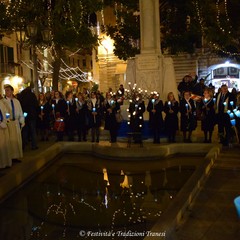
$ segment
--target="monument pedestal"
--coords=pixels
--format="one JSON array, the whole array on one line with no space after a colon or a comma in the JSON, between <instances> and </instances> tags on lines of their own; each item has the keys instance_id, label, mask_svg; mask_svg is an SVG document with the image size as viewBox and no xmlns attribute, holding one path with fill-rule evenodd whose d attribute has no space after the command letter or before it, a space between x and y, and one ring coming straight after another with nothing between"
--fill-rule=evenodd
<instances>
[{"instance_id":1,"label":"monument pedestal","mask_svg":"<svg viewBox=\"0 0 240 240\"><path fill-rule=\"evenodd\" d=\"M135 60L136 64L136 80L137 88L140 88L148 91L148 93L155 91L162 93L163 88L162 83L163 82L162 75L163 74L162 69L162 56L161 56L157 54L139 54L141 55L137 55Z\"/></svg>"},{"instance_id":2,"label":"monument pedestal","mask_svg":"<svg viewBox=\"0 0 240 240\"><path fill-rule=\"evenodd\" d=\"M137 88L141 88L143 91L147 90L149 94L154 91L156 91L160 94L160 98L165 101L169 92L173 92L177 100L178 97L178 93L173 62L172 58L168 57L164 57L163 55L153 54L141 54L136 56L136 59L128 60L127 67L127 76L126 74L127 83L131 82L132 86L135 82L137 84Z\"/></svg>"}]
</instances>

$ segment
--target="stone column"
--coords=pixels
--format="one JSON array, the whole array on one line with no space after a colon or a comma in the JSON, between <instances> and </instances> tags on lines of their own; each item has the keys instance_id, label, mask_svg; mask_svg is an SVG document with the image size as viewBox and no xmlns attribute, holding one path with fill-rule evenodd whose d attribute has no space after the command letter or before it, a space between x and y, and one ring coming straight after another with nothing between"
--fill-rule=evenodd
<instances>
[{"instance_id":1,"label":"stone column","mask_svg":"<svg viewBox=\"0 0 240 240\"><path fill-rule=\"evenodd\" d=\"M142 54L147 53L160 53L160 29L159 8L159 1L157 0L141 0L139 1L140 9L140 16L141 38L141 52Z\"/></svg>"},{"instance_id":2,"label":"stone column","mask_svg":"<svg viewBox=\"0 0 240 240\"><path fill-rule=\"evenodd\" d=\"M160 93L160 97L164 102L167 94L163 91L173 91L176 98L176 83L174 70L173 63L171 58L164 58L161 52L160 39L160 21L159 0L139 0L140 12L140 19L141 41L141 53L135 57L135 60L128 60L127 73L127 82L136 83L138 88L140 88L149 92L156 91Z\"/></svg>"}]
</instances>

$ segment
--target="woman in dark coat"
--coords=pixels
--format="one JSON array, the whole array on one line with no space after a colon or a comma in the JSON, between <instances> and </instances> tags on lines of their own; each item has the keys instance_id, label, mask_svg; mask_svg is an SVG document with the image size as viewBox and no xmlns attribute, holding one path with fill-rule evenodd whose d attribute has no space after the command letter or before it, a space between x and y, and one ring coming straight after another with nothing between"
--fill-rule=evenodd
<instances>
[{"instance_id":1,"label":"woman in dark coat","mask_svg":"<svg viewBox=\"0 0 240 240\"><path fill-rule=\"evenodd\" d=\"M54 114L59 113L60 115L60 117L65 118L67 107L66 101L63 98L63 96L61 92L57 91L55 91L54 94L54 99L52 101L52 106L54 113Z\"/></svg>"},{"instance_id":2,"label":"woman in dark coat","mask_svg":"<svg viewBox=\"0 0 240 240\"><path fill-rule=\"evenodd\" d=\"M163 128L163 119L162 114L163 108L163 104L162 100L159 99L159 94L154 94L150 100L147 107L147 111L149 112L149 126L152 131L153 131L153 143L160 143L160 133Z\"/></svg>"},{"instance_id":3,"label":"woman in dark coat","mask_svg":"<svg viewBox=\"0 0 240 240\"><path fill-rule=\"evenodd\" d=\"M38 120L37 124L39 131L40 129L41 141L48 141L51 119L51 114L52 108L49 102L46 98L44 94L45 93L39 93L38 104L39 104L38 111Z\"/></svg>"},{"instance_id":4,"label":"woman in dark coat","mask_svg":"<svg viewBox=\"0 0 240 240\"><path fill-rule=\"evenodd\" d=\"M213 94L211 89L205 89L204 92L204 96L200 103L201 119L201 130L204 131L204 142L207 143L211 143L212 139L212 135L214 128L216 116L215 115L215 110L214 106L215 104L213 100ZM209 138L208 136L209 133Z\"/></svg>"},{"instance_id":5,"label":"woman in dark coat","mask_svg":"<svg viewBox=\"0 0 240 240\"><path fill-rule=\"evenodd\" d=\"M117 139L117 135L119 127L119 124L116 119L116 113L120 111L120 106L116 99L116 97L112 97L110 93L106 93L106 98L104 101L103 107L105 119L105 130L109 130L110 134L110 141L111 143L115 143Z\"/></svg>"},{"instance_id":6,"label":"woman in dark coat","mask_svg":"<svg viewBox=\"0 0 240 240\"><path fill-rule=\"evenodd\" d=\"M87 141L87 137L86 139L87 133L87 128L88 118L87 120L88 109L87 104L82 93L79 93L78 96L78 98L76 98L76 110L77 114L76 119L76 124L78 135L78 140L79 142L83 140L83 141Z\"/></svg>"},{"instance_id":7,"label":"woman in dark coat","mask_svg":"<svg viewBox=\"0 0 240 240\"><path fill-rule=\"evenodd\" d=\"M180 102L181 123L181 131L183 132L184 142L192 143L191 139L192 131L196 129L197 123L196 112L196 108L195 103L193 99L191 99L191 92L187 91L183 93L183 98ZM188 133L188 138L187 135L187 131Z\"/></svg>"},{"instance_id":8,"label":"woman in dark coat","mask_svg":"<svg viewBox=\"0 0 240 240\"><path fill-rule=\"evenodd\" d=\"M89 127L91 130L92 142L99 142L100 130L101 123L102 117L102 113L103 111L100 99L98 98L95 92L91 92L91 97L88 102L88 111Z\"/></svg>"},{"instance_id":9,"label":"woman in dark coat","mask_svg":"<svg viewBox=\"0 0 240 240\"><path fill-rule=\"evenodd\" d=\"M65 119L65 123L66 129L65 129L68 136L68 141L74 141L74 131L75 131L77 127L76 126L76 119L77 115L76 108L76 101L73 97L73 93L70 91L69 91L65 93L67 107L66 110Z\"/></svg>"},{"instance_id":10,"label":"woman in dark coat","mask_svg":"<svg viewBox=\"0 0 240 240\"><path fill-rule=\"evenodd\" d=\"M179 128L178 124L178 120L179 104L176 100L174 96L173 92L169 92L167 98L167 100L164 105L164 111L166 115L165 118L165 130L168 136L168 141L171 142L175 142L176 133Z\"/></svg>"},{"instance_id":11,"label":"woman in dark coat","mask_svg":"<svg viewBox=\"0 0 240 240\"><path fill-rule=\"evenodd\" d=\"M57 91L55 91L54 94L54 99L52 99L52 112L54 121L56 122L56 119L65 119L67 109L67 105L65 99L64 101L63 96L61 92ZM56 131L57 137L57 141L63 141L63 137L64 133L63 131Z\"/></svg>"}]
</instances>

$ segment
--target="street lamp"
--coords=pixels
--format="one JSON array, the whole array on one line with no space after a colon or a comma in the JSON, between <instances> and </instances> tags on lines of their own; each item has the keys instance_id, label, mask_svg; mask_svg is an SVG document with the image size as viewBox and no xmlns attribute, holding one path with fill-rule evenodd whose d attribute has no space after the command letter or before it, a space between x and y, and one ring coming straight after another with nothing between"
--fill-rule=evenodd
<instances>
[{"instance_id":1,"label":"street lamp","mask_svg":"<svg viewBox=\"0 0 240 240\"><path fill-rule=\"evenodd\" d=\"M31 81L32 84L35 90L36 95L38 95L39 91L38 76L38 70L37 68L38 64L37 59L36 44L38 29L37 25L33 23L30 24L26 26L26 32L24 30L20 30L16 31L16 35L17 39L18 42L22 43L26 42L26 34L29 39L31 43L32 51L33 73L33 78ZM41 32L43 42L47 43L51 41L51 33L49 29L43 29Z\"/></svg>"}]
</instances>

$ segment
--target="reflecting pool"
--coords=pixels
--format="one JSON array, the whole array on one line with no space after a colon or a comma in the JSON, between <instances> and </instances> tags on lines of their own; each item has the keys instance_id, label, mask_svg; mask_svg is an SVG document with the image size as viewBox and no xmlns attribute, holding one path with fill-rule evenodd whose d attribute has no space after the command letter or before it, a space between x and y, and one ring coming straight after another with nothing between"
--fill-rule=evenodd
<instances>
[{"instance_id":1,"label":"reflecting pool","mask_svg":"<svg viewBox=\"0 0 240 240\"><path fill-rule=\"evenodd\" d=\"M139 162L106 160L88 155L78 154L64 154L50 166L40 173L33 179L0 205L0 239L8 240L23 239L70 239L126 239L124 233L141 235L134 239L143 239L142 233L148 231L159 218L163 212L192 174L203 158L195 156L173 156L174 164L170 164L171 158L161 161L144 160Z\"/></svg>"}]
</instances>

